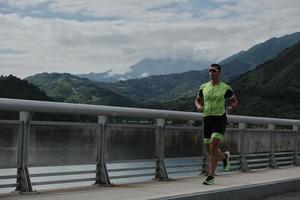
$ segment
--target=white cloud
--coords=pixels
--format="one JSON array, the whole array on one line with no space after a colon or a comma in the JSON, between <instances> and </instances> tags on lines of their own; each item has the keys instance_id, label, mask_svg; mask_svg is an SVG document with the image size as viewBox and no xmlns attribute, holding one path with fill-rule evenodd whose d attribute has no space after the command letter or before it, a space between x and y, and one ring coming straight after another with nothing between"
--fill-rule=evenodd
<instances>
[{"instance_id":1,"label":"white cloud","mask_svg":"<svg viewBox=\"0 0 300 200\"><path fill-rule=\"evenodd\" d=\"M7 50L5 54L0 52L0 65L1 73L7 74L12 73L21 77L45 71L50 71L75 73L102 72L112 69L114 73L122 73L128 70L129 66L144 58L185 58L189 57L198 60L205 59L217 61L272 37L291 33L299 31L300 23L300 1L296 0L279 1L267 0L256 0L252 1L242 0L213 0L205 3L209 6L202 5L204 1L174 0L154 0L150 1L130 0L113 1L109 0L29 0L25 1L9 0L0 0L0 6L7 6L0 10L0 47ZM23 53L13 54L14 51Z\"/></svg>"}]
</instances>

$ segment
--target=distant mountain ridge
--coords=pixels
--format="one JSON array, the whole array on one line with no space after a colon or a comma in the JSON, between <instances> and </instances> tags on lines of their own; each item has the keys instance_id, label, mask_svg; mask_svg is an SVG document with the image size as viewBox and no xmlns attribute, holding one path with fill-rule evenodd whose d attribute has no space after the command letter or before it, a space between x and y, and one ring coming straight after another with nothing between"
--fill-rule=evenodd
<instances>
[{"instance_id":1,"label":"distant mountain ridge","mask_svg":"<svg viewBox=\"0 0 300 200\"><path fill-rule=\"evenodd\" d=\"M122 74L112 74L110 70L105 72L99 73L78 74L77 76L99 82L114 82L132 79L137 79L155 75L162 75L178 73L184 73L190 71L201 71L213 62L208 60L195 61L192 59L173 59L169 58L163 59L149 59L145 58L130 67L129 72ZM223 67L223 78L227 81L236 78L241 74L256 67L256 66L265 62L275 57L285 49L300 41L300 31L295 33L286 35L278 38L274 37L264 42L258 44L246 50L241 51L219 62Z\"/></svg>"},{"instance_id":2,"label":"distant mountain ridge","mask_svg":"<svg viewBox=\"0 0 300 200\"><path fill-rule=\"evenodd\" d=\"M46 91L49 96L56 98L62 95L61 100L66 101L71 101L75 98L77 102L107 105L130 106L165 109L182 110L190 111L194 110L193 102L197 94L198 89L201 84L209 80L207 69L199 71L193 71L163 75L150 76L145 78L128 80L124 81L119 81L115 83L101 83L88 80L69 75L69 78L65 79L57 85L53 89L51 85L55 85L60 79L56 77L54 81L49 81L46 76L54 76L50 74L45 74L45 77L39 78L32 76L28 80L37 85L42 89ZM274 38L253 47L246 51L242 51L222 61L222 80L227 83L238 78L245 72L255 68L253 66L257 63L264 64L270 58L275 60L279 53L278 51L289 44L295 44L295 41L300 41L300 33L295 33L278 38ZM72 85L77 87L78 84L84 87L74 90L68 86L66 91L60 91L66 85ZM108 96L103 100L91 101L86 98L99 98L104 95ZM98 89L108 91L107 93L99 92L98 96L94 97ZM261 52L271 48L273 49L266 53ZM84 98L79 98L82 91ZM255 58L254 54L259 54L258 58ZM56 91L53 95L50 92ZM57 86L60 90L55 89ZM114 100L114 104L110 102ZM121 100L116 102L116 99Z\"/></svg>"},{"instance_id":3,"label":"distant mountain ridge","mask_svg":"<svg viewBox=\"0 0 300 200\"><path fill-rule=\"evenodd\" d=\"M127 96L131 96L143 103L149 104L151 102L155 104L161 104L158 102L163 102L170 101L175 98L180 98L192 95L196 95L198 89L201 84L209 80L208 71L206 69L199 71L193 71L175 74L152 76L140 79L136 79L107 84L111 89L120 94ZM297 43L296 41L300 41L300 33L293 33L295 34L288 35L278 38L274 38L253 47L246 51L242 51L226 59L221 62L222 68L222 81L228 82L238 77L243 73L254 68L253 66L257 63L265 63L269 58L274 58L280 54L279 50L286 46ZM275 48L271 52L262 54L261 52L271 47ZM257 59L252 55L259 54L259 59ZM283 41L287 40L286 43Z\"/></svg>"},{"instance_id":4,"label":"distant mountain ridge","mask_svg":"<svg viewBox=\"0 0 300 200\"><path fill-rule=\"evenodd\" d=\"M46 91L47 95L48 95L57 101L64 102L80 103L101 105L126 106L132 106L136 103L132 100L114 92L107 88L101 85L96 82L85 79L66 73L62 74L56 73L43 73L32 76L26 78L29 82L34 84L38 86L42 90Z\"/></svg>"},{"instance_id":5,"label":"distant mountain ridge","mask_svg":"<svg viewBox=\"0 0 300 200\"><path fill-rule=\"evenodd\" d=\"M93 73L93 72L86 74L77 74L76 76L89 79L94 81L101 82L114 82L124 80L137 79L155 75L161 75L177 73L182 73L193 70L201 70L207 67L207 65L212 61L195 61L191 59L173 59L169 58L163 59L150 59L146 58L131 66L129 72L122 74L111 74L111 70L101 73Z\"/></svg>"},{"instance_id":6,"label":"distant mountain ridge","mask_svg":"<svg viewBox=\"0 0 300 200\"><path fill-rule=\"evenodd\" d=\"M300 32L296 32L296 33L285 35L281 37L277 38L272 38L264 42L258 44L252 47L246 51L242 51L219 62L223 67L223 77L225 81L231 80L236 78L240 75L248 71L265 62L274 58L280 54L284 50L300 41Z\"/></svg>"}]
</instances>

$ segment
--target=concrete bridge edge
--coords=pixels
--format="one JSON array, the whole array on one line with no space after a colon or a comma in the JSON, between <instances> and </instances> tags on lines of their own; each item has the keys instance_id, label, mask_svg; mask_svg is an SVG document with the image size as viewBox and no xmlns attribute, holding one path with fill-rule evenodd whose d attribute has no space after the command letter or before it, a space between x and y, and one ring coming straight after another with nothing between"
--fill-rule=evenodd
<instances>
[{"instance_id":1,"label":"concrete bridge edge","mask_svg":"<svg viewBox=\"0 0 300 200\"><path fill-rule=\"evenodd\" d=\"M239 199L247 200L251 200L265 198L282 194L295 191L300 190L300 178L294 178L296 179L291 179L260 184L254 184L246 186L236 187L231 188L227 189L223 189L206 192L193 193L184 195L170 196L169 197L157 198L154 200L174 200L178 199L185 200L224 200L228 199L233 200L241 200Z\"/></svg>"}]
</instances>

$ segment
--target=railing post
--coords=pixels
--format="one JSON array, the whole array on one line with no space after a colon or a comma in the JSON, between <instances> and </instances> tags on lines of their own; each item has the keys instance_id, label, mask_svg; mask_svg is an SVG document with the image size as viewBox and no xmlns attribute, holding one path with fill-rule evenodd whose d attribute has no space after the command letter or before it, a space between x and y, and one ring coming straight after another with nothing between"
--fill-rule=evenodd
<instances>
[{"instance_id":1,"label":"railing post","mask_svg":"<svg viewBox=\"0 0 300 200\"><path fill-rule=\"evenodd\" d=\"M298 155L298 149L299 151L298 147L299 131L299 126L293 126L293 130L295 133L295 143L294 158L294 165L296 166L300 166L300 159Z\"/></svg>"},{"instance_id":2,"label":"railing post","mask_svg":"<svg viewBox=\"0 0 300 200\"><path fill-rule=\"evenodd\" d=\"M17 182L16 191L25 192L32 192L32 186L29 173L28 166L28 153L29 153L28 149L29 145L30 129L30 122L33 116L33 114L29 112L25 112L21 111L20 113L19 111L19 119L21 123L20 122L18 141L18 157Z\"/></svg>"},{"instance_id":3,"label":"railing post","mask_svg":"<svg viewBox=\"0 0 300 200\"><path fill-rule=\"evenodd\" d=\"M203 145L203 146L202 150L203 154L202 166L201 173L202 174L208 175L209 173L209 164L210 166L209 154L207 150L206 145L204 142L204 120L202 117L202 134L201 141Z\"/></svg>"},{"instance_id":4,"label":"railing post","mask_svg":"<svg viewBox=\"0 0 300 200\"><path fill-rule=\"evenodd\" d=\"M240 167L241 171L245 172L249 171L249 168L247 163L246 154L246 147L245 136L245 132L246 124L244 123L239 123L240 136L239 137L239 144L240 160Z\"/></svg>"},{"instance_id":5,"label":"railing post","mask_svg":"<svg viewBox=\"0 0 300 200\"><path fill-rule=\"evenodd\" d=\"M96 180L95 184L104 185L111 185L109 177L105 160L106 142L106 136L108 120L107 116L98 116L98 120L97 135L98 139L97 146L97 157Z\"/></svg>"},{"instance_id":6,"label":"railing post","mask_svg":"<svg viewBox=\"0 0 300 200\"><path fill-rule=\"evenodd\" d=\"M272 124L270 124L269 123L268 128L270 135L270 162L269 164L271 168L278 168L278 166L276 160L274 149L274 135L273 131L275 128L276 127Z\"/></svg>"},{"instance_id":7,"label":"railing post","mask_svg":"<svg viewBox=\"0 0 300 200\"><path fill-rule=\"evenodd\" d=\"M155 179L164 180L169 180L165 165L164 160L164 151L165 141L164 143L165 137L165 124L166 120L164 119L157 119L157 124L156 143L156 151L157 155L156 164Z\"/></svg>"}]
</instances>

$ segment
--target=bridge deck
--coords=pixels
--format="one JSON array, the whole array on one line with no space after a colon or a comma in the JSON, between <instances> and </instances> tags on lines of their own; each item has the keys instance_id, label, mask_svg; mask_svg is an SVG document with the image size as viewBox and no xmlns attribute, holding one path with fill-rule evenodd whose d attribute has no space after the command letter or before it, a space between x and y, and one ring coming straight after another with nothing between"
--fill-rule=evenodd
<instances>
[{"instance_id":1,"label":"bridge deck","mask_svg":"<svg viewBox=\"0 0 300 200\"><path fill-rule=\"evenodd\" d=\"M18 194L0 195L0 199L7 200L17 199L22 200L75 200L94 200L99 199L103 200L122 199L134 200L143 199L197 199L218 199L227 199L228 196L231 199L256 199L300 189L300 167L285 167L287 168L275 169L269 169L253 171L245 173L231 173L221 174L216 177L216 184L211 186L206 186L202 184L204 176L201 176L189 178L181 178L170 181L153 181L145 183L127 184L123 184L112 187L101 187L95 186L80 188L76 188L64 190L46 191L41 191L31 194Z\"/></svg>"}]
</instances>

